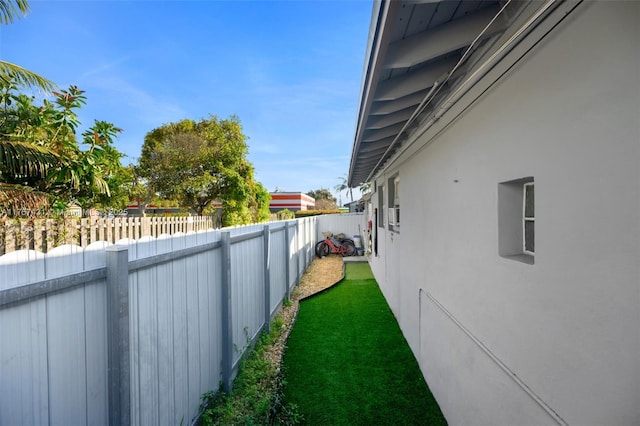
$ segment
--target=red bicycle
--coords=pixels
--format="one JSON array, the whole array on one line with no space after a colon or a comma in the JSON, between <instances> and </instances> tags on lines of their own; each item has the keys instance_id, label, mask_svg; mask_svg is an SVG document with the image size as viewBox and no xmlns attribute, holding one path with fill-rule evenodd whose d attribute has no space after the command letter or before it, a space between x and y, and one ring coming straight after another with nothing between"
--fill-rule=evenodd
<instances>
[{"instance_id":1,"label":"red bicycle","mask_svg":"<svg viewBox=\"0 0 640 426\"><path fill-rule=\"evenodd\" d=\"M325 239L318 242L315 247L315 252L318 257L323 257L329 254L340 254L343 256L354 256L357 252L356 246L353 240L345 238L341 239L333 236L332 232L323 232Z\"/></svg>"}]
</instances>

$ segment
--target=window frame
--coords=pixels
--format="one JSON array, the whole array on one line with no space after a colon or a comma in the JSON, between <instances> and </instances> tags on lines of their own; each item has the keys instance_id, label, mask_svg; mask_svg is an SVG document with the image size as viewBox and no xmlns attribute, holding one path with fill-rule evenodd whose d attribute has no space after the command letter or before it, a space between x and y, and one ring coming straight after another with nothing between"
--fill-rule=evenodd
<instances>
[{"instance_id":1,"label":"window frame","mask_svg":"<svg viewBox=\"0 0 640 426\"><path fill-rule=\"evenodd\" d=\"M384 222L385 216L385 208L384 185L380 185L376 188L378 188L378 213L379 217L378 218L378 227L381 228L385 228L385 220Z\"/></svg>"},{"instance_id":2,"label":"window frame","mask_svg":"<svg viewBox=\"0 0 640 426\"><path fill-rule=\"evenodd\" d=\"M522 190L522 196L523 200L522 205L522 245L523 253L531 255L535 255L535 181L523 183ZM527 189L532 188L531 198L533 210L531 216L527 216L527 204L528 196ZM532 250L526 249L529 245L527 235L527 224L529 223L533 224L533 234L531 237L532 241L530 241Z\"/></svg>"},{"instance_id":3,"label":"window frame","mask_svg":"<svg viewBox=\"0 0 640 426\"><path fill-rule=\"evenodd\" d=\"M389 219L389 230L399 233L400 229L400 208L399 185L399 177L400 176L396 175L388 179L388 189Z\"/></svg>"},{"instance_id":4,"label":"window frame","mask_svg":"<svg viewBox=\"0 0 640 426\"><path fill-rule=\"evenodd\" d=\"M506 259L520 262L531 265L535 265L535 252L527 249L526 247L535 249L535 245L528 246L526 235L528 223L534 223L535 217L535 207L533 214L527 219L534 219L525 221L526 197L527 188L534 187L535 180L533 176L521 178L498 183L498 242L498 252L499 256ZM535 225L532 237L535 242Z\"/></svg>"}]
</instances>

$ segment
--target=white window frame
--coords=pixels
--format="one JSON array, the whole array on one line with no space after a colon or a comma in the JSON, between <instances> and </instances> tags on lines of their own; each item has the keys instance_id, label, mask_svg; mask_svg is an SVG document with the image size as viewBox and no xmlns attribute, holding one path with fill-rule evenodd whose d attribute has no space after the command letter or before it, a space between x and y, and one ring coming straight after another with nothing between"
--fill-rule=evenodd
<instances>
[{"instance_id":1,"label":"white window frame","mask_svg":"<svg viewBox=\"0 0 640 426\"><path fill-rule=\"evenodd\" d=\"M385 228L385 217L388 216L384 213L386 209L384 192L385 188L384 185L378 185L378 210L379 208L378 215L379 215L378 220L378 228Z\"/></svg>"},{"instance_id":2,"label":"white window frame","mask_svg":"<svg viewBox=\"0 0 640 426\"><path fill-rule=\"evenodd\" d=\"M394 206L394 225L399 231L400 225L400 208L399 185L399 178L400 177L396 176L393 181L394 187L394 198L393 202Z\"/></svg>"},{"instance_id":3,"label":"white window frame","mask_svg":"<svg viewBox=\"0 0 640 426\"><path fill-rule=\"evenodd\" d=\"M525 221L526 197L526 191L529 186L536 188L534 184L535 180L533 176L526 177L498 183L498 254L503 258L520 262L531 265L535 265L535 256L533 252L529 250L524 250L527 246L526 241L526 222L531 222L535 221L535 205L532 217ZM535 243L535 225L532 243ZM533 200L535 203L535 191L533 194ZM533 247L529 246L535 250L535 244Z\"/></svg>"},{"instance_id":4,"label":"white window frame","mask_svg":"<svg viewBox=\"0 0 640 426\"><path fill-rule=\"evenodd\" d=\"M390 230L394 230L397 226L399 226L396 222L396 209L392 207L388 207L389 216L389 226Z\"/></svg>"},{"instance_id":5,"label":"white window frame","mask_svg":"<svg viewBox=\"0 0 640 426\"><path fill-rule=\"evenodd\" d=\"M533 216L528 217L526 212L527 198L527 188L531 187L533 191L534 204L535 202L535 182L531 181L523 184L522 189L523 193L522 194L522 247L524 253L531 255L535 255L535 203L534 208ZM526 223L533 223L534 225L533 241L534 245L534 251L527 250Z\"/></svg>"}]
</instances>

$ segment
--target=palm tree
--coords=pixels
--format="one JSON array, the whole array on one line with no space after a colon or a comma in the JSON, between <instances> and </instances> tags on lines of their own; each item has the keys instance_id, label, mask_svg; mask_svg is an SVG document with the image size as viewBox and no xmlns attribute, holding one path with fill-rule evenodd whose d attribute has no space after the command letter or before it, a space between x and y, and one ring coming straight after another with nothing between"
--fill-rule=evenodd
<instances>
[{"instance_id":1,"label":"palm tree","mask_svg":"<svg viewBox=\"0 0 640 426\"><path fill-rule=\"evenodd\" d=\"M352 188L349 187L348 182L348 178L347 174L345 174L337 179L341 179L341 183L335 186L335 190L339 193L340 193L345 190L347 190L350 196L350 201L353 202L353 199Z\"/></svg>"},{"instance_id":2,"label":"palm tree","mask_svg":"<svg viewBox=\"0 0 640 426\"><path fill-rule=\"evenodd\" d=\"M362 194L366 194L366 193L370 192L371 188L371 182L365 182L360 185L359 188Z\"/></svg>"},{"instance_id":3,"label":"palm tree","mask_svg":"<svg viewBox=\"0 0 640 426\"><path fill-rule=\"evenodd\" d=\"M10 84L12 83L18 86L24 87L41 89L47 92L54 90L57 86L49 80L35 73L24 68L6 61L0 60L0 79L2 84ZM0 0L0 4L2 4L2 0Z\"/></svg>"},{"instance_id":4,"label":"palm tree","mask_svg":"<svg viewBox=\"0 0 640 426\"><path fill-rule=\"evenodd\" d=\"M10 140L7 135L0 134L0 170L13 175L31 175L35 174L44 175L48 166L58 160L57 156L47 148L24 141L16 140ZM53 91L57 86L49 80L31 71L9 62L0 60L0 88L19 87L36 88L45 91ZM24 15L30 10L27 0L0 0L0 24L11 24L17 16Z\"/></svg>"},{"instance_id":5,"label":"palm tree","mask_svg":"<svg viewBox=\"0 0 640 426\"><path fill-rule=\"evenodd\" d=\"M12 81L16 84L20 86L32 88L39 88L48 91L54 90L56 87L55 83L37 74L19 66L5 61L0 60L0 78L7 84ZM0 0L0 24L11 24L18 15L26 15L29 10L29 6L27 0Z\"/></svg>"}]
</instances>

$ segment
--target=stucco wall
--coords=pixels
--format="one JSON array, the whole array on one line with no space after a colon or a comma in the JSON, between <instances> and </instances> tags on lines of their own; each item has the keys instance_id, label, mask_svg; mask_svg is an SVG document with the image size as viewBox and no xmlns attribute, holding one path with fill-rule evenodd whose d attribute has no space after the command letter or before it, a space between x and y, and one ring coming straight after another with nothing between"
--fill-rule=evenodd
<instances>
[{"instance_id":1,"label":"stucco wall","mask_svg":"<svg viewBox=\"0 0 640 426\"><path fill-rule=\"evenodd\" d=\"M372 268L450 424L552 424L611 425L640 424L640 234L640 4L636 2L585 2L476 104L423 149L378 177L382 181L399 172L402 213L402 232L393 235L385 229L379 235L379 257L371 256ZM533 175L536 194L536 249L534 266L498 256L498 183Z\"/></svg>"}]
</instances>

